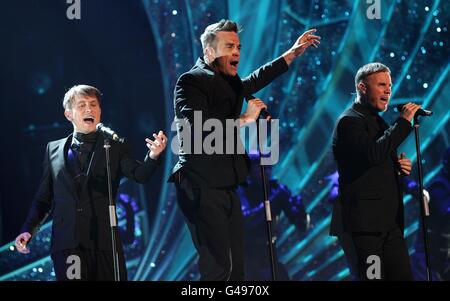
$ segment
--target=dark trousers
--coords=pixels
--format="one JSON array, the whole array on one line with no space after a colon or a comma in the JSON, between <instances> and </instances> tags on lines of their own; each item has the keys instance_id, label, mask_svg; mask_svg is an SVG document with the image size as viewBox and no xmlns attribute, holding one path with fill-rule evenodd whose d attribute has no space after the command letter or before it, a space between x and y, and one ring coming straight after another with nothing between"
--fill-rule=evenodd
<instances>
[{"instance_id":1,"label":"dark trousers","mask_svg":"<svg viewBox=\"0 0 450 301\"><path fill-rule=\"evenodd\" d=\"M352 281L356 281L359 279L358 274L358 257L356 251L355 246L353 242L352 235L346 232L342 232L338 234L337 235L337 236L339 244L344 252L344 253L350 273L350 277Z\"/></svg>"},{"instance_id":2,"label":"dark trousers","mask_svg":"<svg viewBox=\"0 0 450 301\"><path fill-rule=\"evenodd\" d=\"M68 249L54 252L51 256L54 264L54 268L57 280L60 281L78 280L85 281L114 281L114 272L112 251L100 251L88 249L82 247L78 247L74 249ZM127 281L127 273L124 255L123 252L119 252L120 281Z\"/></svg>"},{"instance_id":3,"label":"dark trousers","mask_svg":"<svg viewBox=\"0 0 450 301\"><path fill-rule=\"evenodd\" d=\"M181 182L176 183L178 204L184 214L186 222L190 231L193 242L199 255L199 268L201 276L201 280L209 281L244 280L244 270L243 217L240 200L235 189L231 188L218 189L202 187L203 188L194 188L185 177Z\"/></svg>"},{"instance_id":4,"label":"dark trousers","mask_svg":"<svg viewBox=\"0 0 450 301\"><path fill-rule=\"evenodd\" d=\"M353 244L356 252L357 260L358 280L376 280L399 281L413 281L409 256L402 232L399 227L387 232L353 232L352 235ZM376 277L379 264L378 275L381 277Z\"/></svg>"}]
</instances>

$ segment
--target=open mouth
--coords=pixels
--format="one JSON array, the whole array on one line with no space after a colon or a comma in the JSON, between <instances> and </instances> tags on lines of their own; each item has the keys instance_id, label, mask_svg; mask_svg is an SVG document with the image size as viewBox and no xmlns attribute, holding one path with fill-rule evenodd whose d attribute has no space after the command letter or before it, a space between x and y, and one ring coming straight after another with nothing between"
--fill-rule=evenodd
<instances>
[{"instance_id":1,"label":"open mouth","mask_svg":"<svg viewBox=\"0 0 450 301\"><path fill-rule=\"evenodd\" d=\"M232 60L230 63L230 64L233 68L237 69L237 67L239 63L239 61L237 60Z\"/></svg>"},{"instance_id":2,"label":"open mouth","mask_svg":"<svg viewBox=\"0 0 450 301\"><path fill-rule=\"evenodd\" d=\"M387 97L382 97L379 99L383 102L387 103L389 100L389 98Z\"/></svg>"},{"instance_id":3,"label":"open mouth","mask_svg":"<svg viewBox=\"0 0 450 301\"><path fill-rule=\"evenodd\" d=\"M92 117L84 117L83 120L85 123L92 125L94 124L94 118Z\"/></svg>"}]
</instances>

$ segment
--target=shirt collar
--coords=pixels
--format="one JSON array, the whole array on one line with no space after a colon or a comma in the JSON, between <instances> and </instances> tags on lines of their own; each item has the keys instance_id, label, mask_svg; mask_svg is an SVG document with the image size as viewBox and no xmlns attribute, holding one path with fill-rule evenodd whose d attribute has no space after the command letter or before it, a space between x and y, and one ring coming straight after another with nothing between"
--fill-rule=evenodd
<instances>
[{"instance_id":1,"label":"shirt collar","mask_svg":"<svg viewBox=\"0 0 450 301\"><path fill-rule=\"evenodd\" d=\"M86 134L78 132L74 132L72 138L72 146L78 146L82 144L94 144L97 138L98 134L97 132L93 132Z\"/></svg>"}]
</instances>

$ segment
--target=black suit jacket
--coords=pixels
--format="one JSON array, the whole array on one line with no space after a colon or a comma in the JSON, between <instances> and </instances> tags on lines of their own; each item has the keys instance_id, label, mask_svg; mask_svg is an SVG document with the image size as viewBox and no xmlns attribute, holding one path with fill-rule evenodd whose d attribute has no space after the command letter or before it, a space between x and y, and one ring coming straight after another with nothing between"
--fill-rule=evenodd
<instances>
[{"instance_id":1,"label":"black suit jacket","mask_svg":"<svg viewBox=\"0 0 450 301\"><path fill-rule=\"evenodd\" d=\"M392 126L388 126L378 114L365 105L355 103L339 117L333 133L333 152L337 165L339 176L339 199L336 201L331 224L331 234L335 234L341 230L348 232L355 232L362 231L373 232L388 231L397 226L403 229L403 203L396 149L405 139L412 130L411 122L399 117Z\"/></svg>"},{"instance_id":2,"label":"black suit jacket","mask_svg":"<svg viewBox=\"0 0 450 301\"><path fill-rule=\"evenodd\" d=\"M74 248L80 245L91 249L102 250L111 250L111 238L108 208L109 204L106 171L106 159L102 136L99 134L94 149L91 167L84 190L78 193L73 179L74 175L68 163L67 153L72 140L72 135L66 138L48 143L43 164L43 175L37 192L26 220L22 228L22 232L29 232L33 235L49 213L53 212L52 239L52 252L60 250ZM120 144L112 141L110 151L112 184L113 196L116 196L121 177L125 176L142 184L150 179L156 167L156 162L147 155L143 163L137 161L132 158L129 143ZM122 249L119 237L119 250Z\"/></svg>"},{"instance_id":3,"label":"black suit jacket","mask_svg":"<svg viewBox=\"0 0 450 301\"><path fill-rule=\"evenodd\" d=\"M240 117L244 96L255 93L263 88L289 68L283 57L281 57L261 67L242 80L238 76L228 77L215 72L200 58L192 69L180 77L177 82L174 93L174 99L175 119L180 147L179 161L173 169L173 173L169 181L173 181L179 172L192 180L193 183L206 185L210 187L228 187L235 186L245 180L248 174L249 160L245 154L231 154L224 149L222 154L207 154L202 151L198 154L193 154L194 148L194 111L202 111L202 121L212 118L219 120L223 125L224 130L226 126L226 119L236 120ZM239 148L243 149L241 140L237 135L234 141L235 151ZM210 131L203 131L199 138L202 143ZM224 132L222 143L226 145ZM188 143L191 147L191 154L188 150ZM185 130L191 131L187 136Z\"/></svg>"}]
</instances>

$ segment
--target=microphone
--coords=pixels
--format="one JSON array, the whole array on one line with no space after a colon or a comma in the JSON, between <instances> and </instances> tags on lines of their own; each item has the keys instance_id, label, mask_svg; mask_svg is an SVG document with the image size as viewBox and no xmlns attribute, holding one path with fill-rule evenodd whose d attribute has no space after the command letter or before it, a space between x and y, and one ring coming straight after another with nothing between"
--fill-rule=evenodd
<instances>
[{"instance_id":1,"label":"microphone","mask_svg":"<svg viewBox=\"0 0 450 301\"><path fill-rule=\"evenodd\" d=\"M103 123L98 123L96 127L97 131L98 131L102 132L105 136L113 140L114 141L121 143L122 143L126 140L123 138L119 137L119 135L110 128L105 126Z\"/></svg>"},{"instance_id":2,"label":"microphone","mask_svg":"<svg viewBox=\"0 0 450 301\"><path fill-rule=\"evenodd\" d=\"M415 115L418 116L429 116L433 115L433 112L431 111L420 108L420 109L416 111ZM406 104L398 104L396 107L399 112L401 112L403 108Z\"/></svg>"},{"instance_id":3,"label":"microphone","mask_svg":"<svg viewBox=\"0 0 450 301\"><path fill-rule=\"evenodd\" d=\"M269 118L269 120L273 118L272 117L268 111L266 110L268 109L262 109L260 112L260 117L261 115L264 119ZM247 102L251 100L257 98L252 95L246 95L245 98Z\"/></svg>"}]
</instances>

